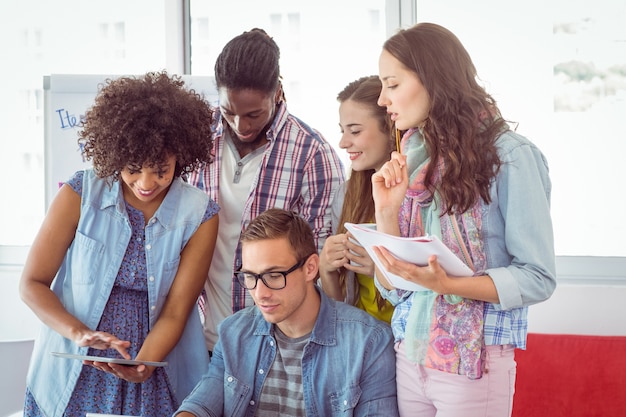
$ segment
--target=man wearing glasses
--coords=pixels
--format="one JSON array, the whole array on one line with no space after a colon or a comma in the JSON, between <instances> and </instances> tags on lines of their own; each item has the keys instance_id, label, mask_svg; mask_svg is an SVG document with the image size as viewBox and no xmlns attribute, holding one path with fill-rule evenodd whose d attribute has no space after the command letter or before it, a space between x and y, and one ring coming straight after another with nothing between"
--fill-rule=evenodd
<instances>
[{"instance_id":1,"label":"man wearing glasses","mask_svg":"<svg viewBox=\"0 0 626 417\"><path fill-rule=\"evenodd\" d=\"M242 269L236 273L239 284L248 290L256 304L225 319L219 326L219 336L208 371L177 412L178 417L198 416L310 416L397 416L395 372L395 357L390 327L359 309L330 299L315 285L318 275L319 258L310 225L298 215L281 209L271 209L254 218L242 235Z\"/></svg>"}]
</instances>

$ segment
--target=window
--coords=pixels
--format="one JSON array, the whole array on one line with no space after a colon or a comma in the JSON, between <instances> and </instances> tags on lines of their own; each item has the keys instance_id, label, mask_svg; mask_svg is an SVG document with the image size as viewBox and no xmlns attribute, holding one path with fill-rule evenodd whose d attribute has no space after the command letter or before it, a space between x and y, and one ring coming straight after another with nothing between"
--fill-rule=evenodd
<instances>
[{"instance_id":1,"label":"window","mask_svg":"<svg viewBox=\"0 0 626 417\"><path fill-rule=\"evenodd\" d=\"M443 25L455 33L468 50L487 89L498 102L505 118L519 122L517 130L539 146L548 159L553 186L552 209L557 256L626 257L626 246L621 238L626 234L626 220L621 213L626 201L621 182L625 178L623 155L626 150L626 62L626 26L622 23L626 11L626 3L618 0L578 1L565 0L517 2L514 8L503 7L497 0L482 0L478 3L461 0L416 0L417 21L430 21Z\"/></svg>"},{"instance_id":2,"label":"window","mask_svg":"<svg viewBox=\"0 0 626 417\"><path fill-rule=\"evenodd\" d=\"M135 74L166 68L165 3L148 0L123 1L115 0L85 2L81 0L5 0L0 3L0 14L3 18L0 27L0 48L7 61L0 68L0 90L2 94L0 105L0 171L5 180L0 183L0 192L3 202L0 206L0 245L30 245L44 215L44 175L43 76L55 73L100 74Z\"/></svg>"},{"instance_id":3,"label":"window","mask_svg":"<svg viewBox=\"0 0 626 417\"><path fill-rule=\"evenodd\" d=\"M583 257L597 257L602 263L598 275L615 274L626 268L626 246L618 240L626 233L626 222L620 214L626 200L621 188L626 108L625 76L626 28L618 19L626 14L626 2L614 0L581 1L554 0L547 3L536 0L515 3L515 9L505 8L497 0L480 0L471 4L462 0L371 0L296 2L286 0L219 2L192 0L162 1L82 0L7 0L0 2L0 47L11 64L0 67L0 148L0 170L5 179L0 186L0 265L15 258L15 246L30 245L44 215L43 76L54 73L123 74L166 68L182 74L176 62L184 57L182 23L171 24L172 15L182 16L181 4L190 1L191 71L194 75L212 75L215 58L229 39L255 26L265 27L282 49L281 64L290 111L320 131L335 146L339 138L336 95L348 82L366 74L377 74L377 59L383 42L400 25L407 26L416 21L435 21L453 30L467 47L488 90L496 97L506 118L519 122L518 131L539 145L549 159L553 184L552 208L558 256L568 265L559 264L559 275L575 273L590 262ZM340 151L346 167L350 163Z\"/></svg>"},{"instance_id":4,"label":"window","mask_svg":"<svg viewBox=\"0 0 626 417\"><path fill-rule=\"evenodd\" d=\"M234 37L255 27L263 28L274 38L281 50L281 70L289 111L323 134L328 141L336 146L339 139L337 94L350 82L362 76L378 74L378 59L383 43L387 36L385 14L387 1L383 0L356 0L348 1L322 0L306 2L297 2L286 0L220 2L190 1L191 28L191 74L196 75L213 75L214 62L225 44ZM208 20L208 36L198 40L193 37ZM345 166L350 166L346 153L338 149Z\"/></svg>"}]
</instances>

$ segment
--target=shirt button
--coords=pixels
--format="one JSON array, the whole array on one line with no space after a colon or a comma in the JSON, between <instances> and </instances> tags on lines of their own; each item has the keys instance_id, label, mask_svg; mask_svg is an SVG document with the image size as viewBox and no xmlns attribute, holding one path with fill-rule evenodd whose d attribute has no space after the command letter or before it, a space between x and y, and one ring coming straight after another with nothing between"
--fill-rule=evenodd
<instances>
[{"instance_id":1,"label":"shirt button","mask_svg":"<svg viewBox=\"0 0 626 417\"><path fill-rule=\"evenodd\" d=\"M151 249L151 245L149 244L148 244L145 246L146 250L150 250Z\"/></svg>"},{"instance_id":2,"label":"shirt button","mask_svg":"<svg viewBox=\"0 0 626 417\"><path fill-rule=\"evenodd\" d=\"M343 404L346 405L347 405L347 400L344 400Z\"/></svg>"},{"instance_id":3,"label":"shirt button","mask_svg":"<svg viewBox=\"0 0 626 417\"><path fill-rule=\"evenodd\" d=\"M149 281L153 282L155 280L154 276L150 276L149 279Z\"/></svg>"},{"instance_id":4,"label":"shirt button","mask_svg":"<svg viewBox=\"0 0 626 417\"><path fill-rule=\"evenodd\" d=\"M227 380L228 382L232 382L233 380L233 378L232 377L228 377Z\"/></svg>"},{"instance_id":5,"label":"shirt button","mask_svg":"<svg viewBox=\"0 0 626 417\"><path fill-rule=\"evenodd\" d=\"M151 309L153 312L156 308L157 307L153 305L152 307L151 305Z\"/></svg>"},{"instance_id":6,"label":"shirt button","mask_svg":"<svg viewBox=\"0 0 626 417\"><path fill-rule=\"evenodd\" d=\"M254 405L255 403L254 399L253 401L252 399L250 402L250 405Z\"/></svg>"},{"instance_id":7,"label":"shirt button","mask_svg":"<svg viewBox=\"0 0 626 417\"><path fill-rule=\"evenodd\" d=\"M150 222L153 224L156 222L156 219L153 218L153 220L152 218Z\"/></svg>"},{"instance_id":8,"label":"shirt button","mask_svg":"<svg viewBox=\"0 0 626 417\"><path fill-rule=\"evenodd\" d=\"M269 345L270 343L270 346L274 346L274 341L272 341L274 340L270 341Z\"/></svg>"},{"instance_id":9,"label":"shirt button","mask_svg":"<svg viewBox=\"0 0 626 417\"><path fill-rule=\"evenodd\" d=\"M258 374L262 374L260 375L264 374L264 370L262 369L261 368L258 372L260 373Z\"/></svg>"}]
</instances>

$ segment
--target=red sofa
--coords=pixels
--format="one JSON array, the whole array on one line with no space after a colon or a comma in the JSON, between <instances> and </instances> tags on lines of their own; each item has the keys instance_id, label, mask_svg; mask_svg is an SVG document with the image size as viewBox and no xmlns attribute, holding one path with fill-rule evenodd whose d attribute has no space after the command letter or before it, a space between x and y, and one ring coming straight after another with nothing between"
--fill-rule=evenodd
<instances>
[{"instance_id":1,"label":"red sofa","mask_svg":"<svg viewBox=\"0 0 626 417\"><path fill-rule=\"evenodd\" d=\"M594 336L547 334L536 334L532 333L528 335L527 350L516 350L517 371L516 388L512 417L626 417L626 336Z\"/></svg>"}]
</instances>

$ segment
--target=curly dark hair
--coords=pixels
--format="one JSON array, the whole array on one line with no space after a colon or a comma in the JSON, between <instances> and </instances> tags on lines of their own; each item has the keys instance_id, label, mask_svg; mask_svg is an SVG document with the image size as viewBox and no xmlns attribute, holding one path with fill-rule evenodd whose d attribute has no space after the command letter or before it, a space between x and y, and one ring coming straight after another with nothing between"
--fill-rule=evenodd
<instances>
[{"instance_id":1,"label":"curly dark hair","mask_svg":"<svg viewBox=\"0 0 626 417\"><path fill-rule=\"evenodd\" d=\"M115 79L108 79L100 87L93 106L87 111L78 134L84 157L93 161L93 166L98 177L113 181L119 180L121 171L128 167L140 167L144 165L161 166L169 156L176 156L176 176L184 175L210 161L213 142L211 132L213 110L203 96L186 87L180 76L169 76L166 71L148 73L140 77L122 77Z\"/></svg>"},{"instance_id":2,"label":"curly dark hair","mask_svg":"<svg viewBox=\"0 0 626 417\"><path fill-rule=\"evenodd\" d=\"M430 111L423 130L426 144L432 160L443 159L445 167L440 183L433 184L434 164L430 164L426 174L426 185L432 191L436 189L441 193L445 213L463 213L481 198L486 202L490 202L490 185L499 170L501 163L495 143L499 135L510 127L502 117L495 100L478 82L477 71L467 51L457 37L447 29L436 24L423 22L405 30L401 30L386 41L383 47L407 68L415 72L428 93L431 103Z\"/></svg>"}]
</instances>

